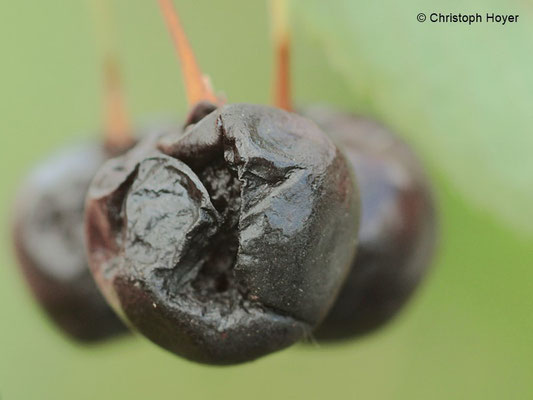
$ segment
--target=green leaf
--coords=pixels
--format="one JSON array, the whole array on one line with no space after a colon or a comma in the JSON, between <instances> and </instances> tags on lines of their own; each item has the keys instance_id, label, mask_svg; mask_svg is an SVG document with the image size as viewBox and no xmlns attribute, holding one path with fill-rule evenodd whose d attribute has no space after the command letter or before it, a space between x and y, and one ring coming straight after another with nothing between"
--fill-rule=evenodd
<instances>
[{"instance_id":1,"label":"green leaf","mask_svg":"<svg viewBox=\"0 0 533 400\"><path fill-rule=\"evenodd\" d=\"M333 67L340 72L356 95L366 99L375 115L403 136L452 183L454 189L478 209L486 212L523 234L533 235L533 23L533 7L526 2L507 2L505 7L494 1L469 0L465 1L402 1L368 2L349 0L293 0L293 17L322 44ZM471 25L460 23L431 23L429 17L432 12L446 13L459 11L482 14L497 12L520 15L517 22L504 25L484 22ZM425 12L428 19L421 24L416 17L419 12Z\"/></svg>"}]
</instances>

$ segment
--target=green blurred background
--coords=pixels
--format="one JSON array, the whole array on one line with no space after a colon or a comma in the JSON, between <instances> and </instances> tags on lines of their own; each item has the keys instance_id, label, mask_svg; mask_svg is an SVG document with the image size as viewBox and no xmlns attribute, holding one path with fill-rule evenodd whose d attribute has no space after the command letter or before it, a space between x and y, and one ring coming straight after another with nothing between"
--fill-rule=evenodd
<instances>
[{"instance_id":1,"label":"green blurred background","mask_svg":"<svg viewBox=\"0 0 533 400\"><path fill-rule=\"evenodd\" d=\"M35 162L61 146L97 135L102 117L101 53L87 1L43 1L0 1L0 180L1 239L0 264L0 399L158 399L162 398L271 399L533 399L533 85L533 3L526 1L392 1L294 0L292 7L295 97L299 104L326 103L370 115L390 125L415 147L431 173L440 205L441 223L440 251L432 272L405 312L385 330L362 340L332 347L299 345L243 366L220 368L202 366L179 359L138 337L96 346L79 346L64 339L35 305L16 268L9 235L10 208L18 182ZM267 7L263 0L175 0L203 69L210 74L217 90L223 91L231 102L269 103L272 64ZM155 1L114 0L114 6L129 108L136 121L178 118L187 110L179 68ZM519 22L513 25L480 24L475 26L416 22L418 12L494 12L520 14Z\"/></svg>"}]
</instances>

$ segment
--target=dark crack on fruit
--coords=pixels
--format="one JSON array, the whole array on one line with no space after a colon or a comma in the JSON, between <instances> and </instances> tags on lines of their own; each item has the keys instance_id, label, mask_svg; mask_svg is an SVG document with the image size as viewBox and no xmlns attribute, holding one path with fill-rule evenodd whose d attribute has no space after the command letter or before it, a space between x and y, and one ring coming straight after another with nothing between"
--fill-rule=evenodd
<instances>
[{"instance_id":1,"label":"dark crack on fruit","mask_svg":"<svg viewBox=\"0 0 533 400\"><path fill-rule=\"evenodd\" d=\"M139 331L164 348L195 361L216 364L228 364L247 361L286 347L306 335L327 313L344 279L355 249L358 223L358 196L350 170L343 156L315 124L294 114L267 107L240 104L224 106L187 128L184 135L170 135L156 142L142 143L123 157L111 161L100 170L89 191L86 216L87 238L91 256L90 262L95 278L108 299ZM122 204L119 210L110 204Z\"/></svg>"},{"instance_id":2,"label":"dark crack on fruit","mask_svg":"<svg viewBox=\"0 0 533 400\"><path fill-rule=\"evenodd\" d=\"M429 181L425 175L421 164L408 146L392 133L374 121L320 107L307 109L305 114L318 123L346 154L358 179L361 196L361 221L357 254L353 261L350 273L333 307L327 317L314 333L319 340L333 340L357 338L384 326L395 317L411 297L429 268L435 247L437 225L434 201Z\"/></svg>"},{"instance_id":3,"label":"dark crack on fruit","mask_svg":"<svg viewBox=\"0 0 533 400\"><path fill-rule=\"evenodd\" d=\"M195 171L209 194L213 205L223 219L218 232L210 241L209 257L199 271L192 285L196 292L207 298L214 295L227 292L230 288L235 289L237 284L233 272L233 268L236 259L238 247L238 226L240 210L241 183L230 169L226 167L221 154L209 165L200 170Z\"/></svg>"}]
</instances>

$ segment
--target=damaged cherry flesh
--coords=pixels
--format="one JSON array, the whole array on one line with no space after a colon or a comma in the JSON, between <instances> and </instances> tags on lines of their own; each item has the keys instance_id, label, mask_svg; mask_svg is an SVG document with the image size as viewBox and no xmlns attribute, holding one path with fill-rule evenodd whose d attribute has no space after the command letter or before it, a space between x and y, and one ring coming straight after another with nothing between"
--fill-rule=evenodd
<instances>
[{"instance_id":1,"label":"damaged cherry flesh","mask_svg":"<svg viewBox=\"0 0 533 400\"><path fill-rule=\"evenodd\" d=\"M108 300L136 329L160 346L194 361L215 364L229 364L248 361L288 346L308 334L325 316L345 278L355 251L359 208L357 191L349 165L340 152L313 122L294 114L265 106L234 104L219 108L186 130L184 134L146 140L122 157L111 160L100 169L89 190L86 211L86 226L91 270Z\"/></svg>"},{"instance_id":2,"label":"damaged cherry flesh","mask_svg":"<svg viewBox=\"0 0 533 400\"><path fill-rule=\"evenodd\" d=\"M90 183L98 168L108 156L104 146L90 144L66 149L37 166L28 178L17 196L14 223L14 240L16 252L21 268L35 296L48 314L62 330L78 340L91 341L103 339L127 330L99 292L89 271L86 259L84 239L83 214L85 196Z\"/></svg>"},{"instance_id":3,"label":"damaged cherry flesh","mask_svg":"<svg viewBox=\"0 0 533 400\"><path fill-rule=\"evenodd\" d=\"M319 340L349 339L368 333L384 325L399 312L411 296L429 267L435 246L436 222L434 203L429 183L418 160L408 146L389 131L373 121L320 107L306 110L305 115L317 122L345 153L352 164L358 182L361 195L361 222L358 239L358 249L349 275L333 307L324 321L314 333Z\"/></svg>"}]
</instances>

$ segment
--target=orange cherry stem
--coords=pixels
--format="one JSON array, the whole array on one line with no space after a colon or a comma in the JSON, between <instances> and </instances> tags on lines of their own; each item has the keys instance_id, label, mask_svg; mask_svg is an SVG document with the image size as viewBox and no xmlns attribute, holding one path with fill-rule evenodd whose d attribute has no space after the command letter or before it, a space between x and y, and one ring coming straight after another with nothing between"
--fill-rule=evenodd
<instances>
[{"instance_id":1,"label":"orange cherry stem","mask_svg":"<svg viewBox=\"0 0 533 400\"><path fill-rule=\"evenodd\" d=\"M209 102L217 105L221 102L214 93L206 76L204 76L200 69L181 23L177 12L171 0L158 0L163 16L166 22L172 38L181 64L188 102L191 108L201 102Z\"/></svg>"},{"instance_id":2,"label":"orange cherry stem","mask_svg":"<svg viewBox=\"0 0 533 400\"><path fill-rule=\"evenodd\" d=\"M290 37L288 17L288 11L287 0L271 0L271 15L273 26L273 31L274 53L275 63L273 85L273 102L276 107L290 111L292 110L291 85L290 62Z\"/></svg>"},{"instance_id":3,"label":"orange cherry stem","mask_svg":"<svg viewBox=\"0 0 533 400\"><path fill-rule=\"evenodd\" d=\"M105 126L106 140L106 147L113 149L126 149L133 143L133 139L131 135L131 128L129 119L126 110L124 97L121 83L121 79L117 57L112 55L108 55L104 63L105 98L106 108L106 122Z\"/></svg>"},{"instance_id":4,"label":"orange cherry stem","mask_svg":"<svg viewBox=\"0 0 533 400\"><path fill-rule=\"evenodd\" d=\"M125 149L132 145L134 141L131 135L131 129L130 120L126 110L124 95L121 80L121 73L116 48L116 37L115 26L110 5L110 0L93 0L91 3L95 20L96 32L103 55L103 87L104 117L105 147L113 151Z\"/></svg>"}]
</instances>

